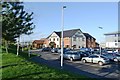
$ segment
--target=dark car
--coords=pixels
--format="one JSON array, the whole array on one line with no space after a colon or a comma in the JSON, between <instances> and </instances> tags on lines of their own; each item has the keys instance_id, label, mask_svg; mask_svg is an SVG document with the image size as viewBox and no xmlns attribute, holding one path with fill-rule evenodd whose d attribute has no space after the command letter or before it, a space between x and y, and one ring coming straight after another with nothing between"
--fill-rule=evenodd
<instances>
[{"instance_id":1,"label":"dark car","mask_svg":"<svg viewBox=\"0 0 120 80\"><path fill-rule=\"evenodd\" d=\"M104 53L106 54L101 54L107 57L112 61L120 61L120 54L114 53Z\"/></svg>"},{"instance_id":2,"label":"dark car","mask_svg":"<svg viewBox=\"0 0 120 80\"><path fill-rule=\"evenodd\" d=\"M47 51L51 51L51 48L47 47L46 47L42 49L42 52Z\"/></svg>"},{"instance_id":3,"label":"dark car","mask_svg":"<svg viewBox=\"0 0 120 80\"><path fill-rule=\"evenodd\" d=\"M83 57L87 57L91 55L89 52L78 51L78 52L81 56L80 61L82 58Z\"/></svg>"},{"instance_id":4,"label":"dark car","mask_svg":"<svg viewBox=\"0 0 120 80\"><path fill-rule=\"evenodd\" d=\"M71 49L69 48L63 48L63 53L68 52L66 51L71 51ZM58 53L61 53L61 48L59 48L57 49Z\"/></svg>"}]
</instances>

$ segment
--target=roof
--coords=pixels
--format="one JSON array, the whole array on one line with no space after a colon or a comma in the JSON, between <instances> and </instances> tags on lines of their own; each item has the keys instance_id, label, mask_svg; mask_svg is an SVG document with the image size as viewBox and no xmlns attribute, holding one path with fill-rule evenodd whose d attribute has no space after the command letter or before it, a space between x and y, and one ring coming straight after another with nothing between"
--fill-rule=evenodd
<instances>
[{"instance_id":1,"label":"roof","mask_svg":"<svg viewBox=\"0 0 120 80\"><path fill-rule=\"evenodd\" d=\"M71 29L73 30L69 30L63 31L63 37L72 37L76 32L80 30L81 29ZM61 36L61 31L59 32L55 32L60 38Z\"/></svg>"},{"instance_id":2,"label":"roof","mask_svg":"<svg viewBox=\"0 0 120 80\"><path fill-rule=\"evenodd\" d=\"M82 31L79 29L74 29L70 30L65 30L63 33L63 37L71 37L78 31ZM82 33L84 34L86 38L94 38L95 40L95 38L91 36L91 35L87 33ZM54 31L54 33L56 33L60 38L61 36L61 31L58 32ZM50 34L48 37L51 36Z\"/></svg>"},{"instance_id":3,"label":"roof","mask_svg":"<svg viewBox=\"0 0 120 80\"><path fill-rule=\"evenodd\" d=\"M34 40L33 43L40 44L44 43L44 40Z\"/></svg>"},{"instance_id":4,"label":"roof","mask_svg":"<svg viewBox=\"0 0 120 80\"><path fill-rule=\"evenodd\" d=\"M109 35L116 34L120 34L120 31L117 31L113 32L106 33L103 35Z\"/></svg>"},{"instance_id":5,"label":"roof","mask_svg":"<svg viewBox=\"0 0 120 80\"><path fill-rule=\"evenodd\" d=\"M39 40L46 40L46 38L42 38Z\"/></svg>"},{"instance_id":6,"label":"roof","mask_svg":"<svg viewBox=\"0 0 120 80\"><path fill-rule=\"evenodd\" d=\"M86 38L93 38L96 39L94 37L87 33L82 33L84 34Z\"/></svg>"}]
</instances>

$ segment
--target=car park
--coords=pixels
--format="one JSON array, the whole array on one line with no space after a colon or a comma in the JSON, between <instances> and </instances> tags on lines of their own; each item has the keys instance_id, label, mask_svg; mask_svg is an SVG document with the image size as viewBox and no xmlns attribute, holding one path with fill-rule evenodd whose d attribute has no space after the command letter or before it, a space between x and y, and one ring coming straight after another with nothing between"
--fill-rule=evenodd
<instances>
[{"instance_id":1,"label":"car park","mask_svg":"<svg viewBox=\"0 0 120 80\"><path fill-rule=\"evenodd\" d=\"M97 55L93 54L95 55L91 55L88 57L84 57L82 58L82 62L87 63L85 62L98 63L101 67L104 63L105 64L109 63L109 59L106 57L102 55L99 55L95 54Z\"/></svg>"},{"instance_id":2,"label":"car park","mask_svg":"<svg viewBox=\"0 0 120 80\"><path fill-rule=\"evenodd\" d=\"M79 60L81 58L80 54L76 51L68 51L64 53L63 56L64 59L69 59L71 61L75 60Z\"/></svg>"}]
</instances>

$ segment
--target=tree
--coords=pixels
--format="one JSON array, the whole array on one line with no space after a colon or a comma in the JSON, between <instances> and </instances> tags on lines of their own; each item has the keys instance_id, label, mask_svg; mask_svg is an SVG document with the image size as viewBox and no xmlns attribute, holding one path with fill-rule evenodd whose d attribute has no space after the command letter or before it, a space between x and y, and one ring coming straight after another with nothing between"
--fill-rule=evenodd
<instances>
[{"instance_id":1,"label":"tree","mask_svg":"<svg viewBox=\"0 0 120 80\"><path fill-rule=\"evenodd\" d=\"M7 51L7 46L8 42L7 44L8 41L13 42L17 41L16 40L17 37L18 39L18 44L17 51L18 53L19 47L19 38L21 34L25 34L29 35L33 33L32 31L35 27L33 24L32 20L33 18L32 19L33 12L30 14L25 11L24 10L23 2L2 2L0 3L2 6L2 12L1 10L2 18L2 36L6 43L6 53Z\"/></svg>"}]
</instances>

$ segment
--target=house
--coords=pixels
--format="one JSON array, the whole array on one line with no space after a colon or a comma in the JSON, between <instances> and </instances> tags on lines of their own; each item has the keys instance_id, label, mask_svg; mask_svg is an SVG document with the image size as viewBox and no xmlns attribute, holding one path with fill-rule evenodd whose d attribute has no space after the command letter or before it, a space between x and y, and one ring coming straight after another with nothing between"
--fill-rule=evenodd
<instances>
[{"instance_id":1,"label":"house","mask_svg":"<svg viewBox=\"0 0 120 80\"><path fill-rule=\"evenodd\" d=\"M45 38L43 38L39 40L34 40L32 44L33 46L33 48L38 48L47 47L48 46L47 42L48 44L48 40Z\"/></svg>"},{"instance_id":2,"label":"house","mask_svg":"<svg viewBox=\"0 0 120 80\"><path fill-rule=\"evenodd\" d=\"M64 36L63 34L64 42L64 47L69 48L73 48L78 49L82 47L93 47L91 48L95 47L95 41L96 39L89 34L88 33L84 33L79 29L74 29L70 30L66 30L63 32ZM55 48L61 47L61 31L57 32L55 30L52 34L47 37L48 41L48 44L52 47L57 47Z\"/></svg>"},{"instance_id":3,"label":"house","mask_svg":"<svg viewBox=\"0 0 120 80\"><path fill-rule=\"evenodd\" d=\"M120 31L115 31L117 32L112 32L104 34L105 36L106 44L106 48L120 48Z\"/></svg>"},{"instance_id":4,"label":"house","mask_svg":"<svg viewBox=\"0 0 120 80\"><path fill-rule=\"evenodd\" d=\"M82 33L85 35L86 39L86 47L88 48L92 48L96 47L96 39L89 34L87 33Z\"/></svg>"},{"instance_id":5,"label":"house","mask_svg":"<svg viewBox=\"0 0 120 80\"><path fill-rule=\"evenodd\" d=\"M98 47L100 46L98 42L95 43L97 48Z\"/></svg>"}]
</instances>

